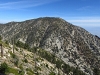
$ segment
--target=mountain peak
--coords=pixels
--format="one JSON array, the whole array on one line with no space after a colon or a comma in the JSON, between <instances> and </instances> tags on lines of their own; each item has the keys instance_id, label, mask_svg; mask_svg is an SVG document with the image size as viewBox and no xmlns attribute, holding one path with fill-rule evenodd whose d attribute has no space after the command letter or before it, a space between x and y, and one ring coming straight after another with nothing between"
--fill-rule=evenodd
<instances>
[{"instance_id":1,"label":"mountain peak","mask_svg":"<svg viewBox=\"0 0 100 75\"><path fill-rule=\"evenodd\" d=\"M88 75L93 75L93 69L96 68L100 69L100 40L96 37L84 29L80 27L75 26L68 22L60 18L52 17L42 17L40 18L34 19L21 22L14 23L10 23L8 27L8 24L0 26L0 32L3 37L4 40L8 40L10 43L13 38L17 41L22 41L20 42L27 43L31 48L36 47L38 47L43 49L53 54L64 61L65 63L71 65L69 66L77 67L81 70Z\"/></svg>"}]
</instances>

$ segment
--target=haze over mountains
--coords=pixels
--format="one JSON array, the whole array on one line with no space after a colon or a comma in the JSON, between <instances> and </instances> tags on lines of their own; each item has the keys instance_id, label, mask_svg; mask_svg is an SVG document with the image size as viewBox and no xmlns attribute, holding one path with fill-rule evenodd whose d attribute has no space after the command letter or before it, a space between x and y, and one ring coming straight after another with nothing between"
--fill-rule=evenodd
<instances>
[{"instance_id":1,"label":"haze over mountains","mask_svg":"<svg viewBox=\"0 0 100 75\"><path fill-rule=\"evenodd\" d=\"M96 35L100 37L100 32L99 34L100 30L100 27L95 27L89 26L91 27L83 27L94 35Z\"/></svg>"},{"instance_id":2,"label":"haze over mountains","mask_svg":"<svg viewBox=\"0 0 100 75\"><path fill-rule=\"evenodd\" d=\"M32 48L34 47L41 48L51 53L51 54L55 54L58 58L62 60L67 64L71 66L79 68L79 70L83 71L86 75L94 75L93 71L96 67L99 71L100 69L100 38L93 35L89 32L82 28L77 26L75 26L60 18L50 17L42 17L44 18L39 18L25 21L21 22L11 22L4 24L0 25L0 34L3 38L3 40L8 40L10 43L14 37L15 42L20 41L27 44ZM65 72L66 74L66 69ZM74 75L73 73L72 75Z\"/></svg>"}]
</instances>

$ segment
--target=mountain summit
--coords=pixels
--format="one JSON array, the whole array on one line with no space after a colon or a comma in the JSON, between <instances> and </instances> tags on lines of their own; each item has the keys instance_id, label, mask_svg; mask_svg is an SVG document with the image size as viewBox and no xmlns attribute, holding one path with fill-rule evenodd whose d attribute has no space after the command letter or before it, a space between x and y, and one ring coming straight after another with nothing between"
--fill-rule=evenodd
<instances>
[{"instance_id":1,"label":"mountain summit","mask_svg":"<svg viewBox=\"0 0 100 75\"><path fill-rule=\"evenodd\" d=\"M77 67L81 70L86 74L89 75L93 75L93 70L96 68L100 69L100 39L97 37L93 35L84 29L80 27L72 25L72 24L67 22L64 20L60 18L48 17L42 17L44 18L39 18L25 21L21 22L12 22L5 24L0 25L0 33L3 38L3 40L8 40L10 43L13 38L17 41L19 40L20 41L24 43L27 43L31 48L34 47L38 47L43 49L51 53L51 54L55 54L58 58L64 61L65 63L71 65L69 66Z\"/></svg>"}]
</instances>

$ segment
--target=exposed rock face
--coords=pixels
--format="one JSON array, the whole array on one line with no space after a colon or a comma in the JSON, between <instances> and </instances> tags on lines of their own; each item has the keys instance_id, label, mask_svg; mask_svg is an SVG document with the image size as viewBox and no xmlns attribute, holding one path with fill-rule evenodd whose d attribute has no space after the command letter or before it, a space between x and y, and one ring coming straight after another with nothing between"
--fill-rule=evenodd
<instances>
[{"instance_id":1,"label":"exposed rock face","mask_svg":"<svg viewBox=\"0 0 100 75\"><path fill-rule=\"evenodd\" d=\"M84 29L80 27L75 26L69 23L64 20L59 18L55 18L45 17L46 18L41 18L30 20L29 20L22 22L12 22L2 25L0 25L0 33L4 38L2 39L7 40L9 40L14 37L14 38L30 45L30 47L34 47L34 46L43 48L44 49L52 53L55 53L57 57L61 58L62 60L71 66L78 67L87 74L92 75L93 75L92 70L95 67L100 68L100 39L99 39L95 36L90 33Z\"/></svg>"}]
</instances>

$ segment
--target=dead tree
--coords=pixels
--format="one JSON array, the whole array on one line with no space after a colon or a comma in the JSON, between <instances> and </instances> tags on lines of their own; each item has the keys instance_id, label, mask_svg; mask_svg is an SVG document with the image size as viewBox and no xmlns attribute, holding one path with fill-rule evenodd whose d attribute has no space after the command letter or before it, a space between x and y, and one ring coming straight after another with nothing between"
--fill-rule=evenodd
<instances>
[{"instance_id":1,"label":"dead tree","mask_svg":"<svg viewBox=\"0 0 100 75\"><path fill-rule=\"evenodd\" d=\"M13 34L13 41L12 39L13 45L13 54L14 52L14 31Z\"/></svg>"},{"instance_id":2,"label":"dead tree","mask_svg":"<svg viewBox=\"0 0 100 75\"><path fill-rule=\"evenodd\" d=\"M1 48L1 57L3 57L3 49L2 44L0 44Z\"/></svg>"}]
</instances>

